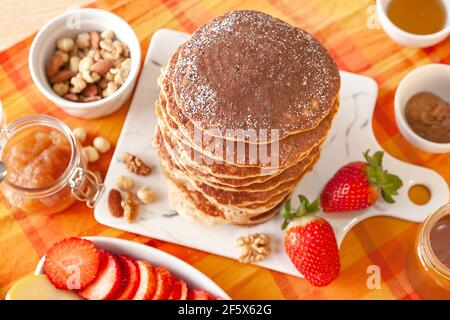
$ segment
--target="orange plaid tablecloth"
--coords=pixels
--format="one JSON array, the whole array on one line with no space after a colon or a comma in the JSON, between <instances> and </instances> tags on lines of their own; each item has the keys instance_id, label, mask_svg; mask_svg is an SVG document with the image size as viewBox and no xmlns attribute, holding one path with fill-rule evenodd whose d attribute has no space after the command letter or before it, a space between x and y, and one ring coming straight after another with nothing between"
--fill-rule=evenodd
<instances>
[{"instance_id":1,"label":"orange plaid tablecloth","mask_svg":"<svg viewBox=\"0 0 450 320\"><path fill-rule=\"evenodd\" d=\"M68 236L105 236L123 238L148 244L170 253L186 261L205 273L215 281L234 299L414 299L419 298L408 282L405 272L405 259L417 232L417 224L386 218L373 218L358 225L348 234L341 248L342 272L337 281L325 288L314 288L301 279L253 266L242 265L235 261L176 245L143 237L102 226L95 221L92 212L82 204L77 204L64 212L50 216L28 216L18 212L11 212L0 204L0 298L4 297L12 283L34 269L38 260L54 242ZM393 113L393 99L396 87L403 76L413 68L426 63L450 63L450 39L437 46L423 50L403 48L391 41L382 30L373 27L374 1L366 0L309 0L299 1L277 0L255 1L229 0L192 1L170 0L101 0L95 6L114 12L129 22L141 40L144 56L150 39L158 28L167 28L190 32L213 17L234 9L255 9L263 11L303 28L315 35L330 51L341 69L363 74L375 78L381 88L373 122L376 137L387 152L400 159L436 170L450 182L450 155L432 155L421 152L406 142L397 129ZM128 106L106 118L88 121L70 117L44 98L33 84L28 69L27 60L31 37L0 53L0 95L9 121L26 114L45 113L61 119L73 128L83 125L93 137L100 134L114 141L118 139ZM381 270L382 281L380 289L368 289L366 283L368 275L367 268L371 265L378 265ZM104 158L96 165L104 174L111 159L111 155Z\"/></svg>"}]
</instances>

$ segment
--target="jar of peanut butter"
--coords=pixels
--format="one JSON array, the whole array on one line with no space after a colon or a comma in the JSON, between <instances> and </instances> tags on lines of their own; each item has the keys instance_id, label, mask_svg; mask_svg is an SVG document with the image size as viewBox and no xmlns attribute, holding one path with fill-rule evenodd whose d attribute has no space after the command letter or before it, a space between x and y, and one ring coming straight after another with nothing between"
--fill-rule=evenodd
<instances>
[{"instance_id":1,"label":"jar of peanut butter","mask_svg":"<svg viewBox=\"0 0 450 320\"><path fill-rule=\"evenodd\" d=\"M101 182L97 180L97 176L87 169L87 161L81 147L68 126L58 119L43 115L31 115L19 118L0 130L0 159L6 167L7 171L6 177L0 184L0 193L5 203L9 206L31 214L50 214L62 211L69 207L77 200L86 202L89 207L93 207L100 196L104 188Z\"/></svg>"},{"instance_id":2,"label":"jar of peanut butter","mask_svg":"<svg viewBox=\"0 0 450 320\"><path fill-rule=\"evenodd\" d=\"M410 282L417 293L424 299L450 299L450 204L447 204L433 214L420 226L413 250L410 253L407 266L407 275Z\"/></svg>"}]
</instances>

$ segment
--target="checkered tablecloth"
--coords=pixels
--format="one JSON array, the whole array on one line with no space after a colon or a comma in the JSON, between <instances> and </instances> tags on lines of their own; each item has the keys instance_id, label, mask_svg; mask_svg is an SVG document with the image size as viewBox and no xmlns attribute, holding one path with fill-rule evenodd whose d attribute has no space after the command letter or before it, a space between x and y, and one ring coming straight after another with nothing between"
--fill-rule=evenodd
<instances>
[{"instance_id":1,"label":"checkered tablecloth","mask_svg":"<svg viewBox=\"0 0 450 320\"><path fill-rule=\"evenodd\" d=\"M235 261L176 245L105 227L95 221L92 211L81 204L77 204L62 213L49 216L31 216L7 209L0 203L0 297L2 299L13 282L34 270L38 260L54 242L68 236L103 236L123 238L156 247L187 261L213 279L234 299L414 299L419 298L408 282L405 272L405 261L416 234L418 225L389 218L374 218L357 225L347 236L341 248L342 272L337 281L325 288L314 288L301 279L253 266L242 265ZM421 152L406 142L399 132L394 120L393 101L396 86L404 75L417 66L429 63L450 63L450 38L435 47L424 49L403 48L392 41L377 27L374 17L374 1L364 0L307 0L299 1L277 0L255 1L231 0L188 1L176 0L107 0L96 3L96 7L112 11L130 23L141 41L143 57L153 33L160 28L168 28L187 32L191 32L211 18L234 9L255 9L263 11L305 29L314 35L327 47L341 69L366 75L375 79L380 88L373 124L376 137L385 150L399 159L436 170L450 183L450 155L432 155ZM91 136L102 135L113 141L117 141L129 104L116 113L103 119L87 121L69 117L44 97L33 84L27 65L28 52L32 41L31 37L0 53L0 96L9 121L26 114L41 113L51 115L65 121L71 128L82 126L86 128ZM369 289L367 285L367 268L372 265L380 266L382 280L380 289ZM111 152L93 167L105 174L111 157Z\"/></svg>"}]
</instances>

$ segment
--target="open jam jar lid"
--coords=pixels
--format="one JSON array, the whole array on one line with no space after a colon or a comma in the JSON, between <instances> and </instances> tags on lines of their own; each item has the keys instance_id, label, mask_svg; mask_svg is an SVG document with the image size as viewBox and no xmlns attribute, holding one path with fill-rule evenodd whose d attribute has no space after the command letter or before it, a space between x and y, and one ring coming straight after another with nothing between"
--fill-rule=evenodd
<instances>
[{"instance_id":1,"label":"open jam jar lid","mask_svg":"<svg viewBox=\"0 0 450 320\"><path fill-rule=\"evenodd\" d=\"M0 159L7 167L7 176L0 184L0 193L9 205L27 213L49 214L59 212L67 208L77 200L86 202L88 207L94 207L104 189L103 185L93 173L88 170L86 159L78 142L67 125L55 118L43 115L32 115L22 117L3 127L0 131Z\"/></svg>"}]
</instances>

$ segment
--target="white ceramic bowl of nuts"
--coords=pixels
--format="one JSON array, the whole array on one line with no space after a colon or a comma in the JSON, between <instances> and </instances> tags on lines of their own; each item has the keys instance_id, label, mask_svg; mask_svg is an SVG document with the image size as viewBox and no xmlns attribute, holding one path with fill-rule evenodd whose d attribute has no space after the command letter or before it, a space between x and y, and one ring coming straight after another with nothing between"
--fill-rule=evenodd
<instances>
[{"instance_id":1,"label":"white ceramic bowl of nuts","mask_svg":"<svg viewBox=\"0 0 450 320\"><path fill-rule=\"evenodd\" d=\"M89 8L70 11L64 13L50 20L37 34L32 44L29 55L29 66L33 81L40 91L50 100L70 115L91 120L111 114L120 108L130 96L136 83L141 61L141 51L139 42L132 28L121 18L107 11Z\"/></svg>"}]
</instances>

